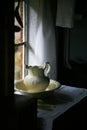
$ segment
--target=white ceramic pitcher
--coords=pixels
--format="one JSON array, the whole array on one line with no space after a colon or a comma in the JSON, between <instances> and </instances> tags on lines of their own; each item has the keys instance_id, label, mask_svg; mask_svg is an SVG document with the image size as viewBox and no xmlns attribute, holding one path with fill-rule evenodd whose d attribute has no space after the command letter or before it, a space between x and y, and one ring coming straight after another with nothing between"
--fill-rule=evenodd
<instances>
[{"instance_id":1,"label":"white ceramic pitcher","mask_svg":"<svg viewBox=\"0 0 87 130\"><path fill-rule=\"evenodd\" d=\"M30 91L35 92L39 92L44 90L48 87L50 80L48 75L50 71L51 67L50 63L49 62L45 62L44 65L40 66L26 66L26 69L28 69L28 74L29 75L25 76L24 81L24 83L29 90Z\"/></svg>"}]
</instances>

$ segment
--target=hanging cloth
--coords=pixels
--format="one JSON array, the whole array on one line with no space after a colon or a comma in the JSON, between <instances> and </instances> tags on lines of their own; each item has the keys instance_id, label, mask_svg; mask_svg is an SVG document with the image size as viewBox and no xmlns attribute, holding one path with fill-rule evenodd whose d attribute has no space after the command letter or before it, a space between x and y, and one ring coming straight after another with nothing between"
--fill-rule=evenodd
<instances>
[{"instance_id":1,"label":"hanging cloth","mask_svg":"<svg viewBox=\"0 0 87 130\"><path fill-rule=\"evenodd\" d=\"M56 21L56 26L62 27L71 28L74 26L74 14L75 0L57 0L57 8Z\"/></svg>"}]
</instances>

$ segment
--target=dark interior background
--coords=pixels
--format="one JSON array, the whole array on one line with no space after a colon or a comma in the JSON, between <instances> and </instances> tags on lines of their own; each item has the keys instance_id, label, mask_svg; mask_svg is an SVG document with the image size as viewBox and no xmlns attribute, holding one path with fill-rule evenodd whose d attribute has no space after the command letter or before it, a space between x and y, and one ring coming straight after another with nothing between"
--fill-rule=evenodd
<instances>
[{"instance_id":1,"label":"dark interior background","mask_svg":"<svg viewBox=\"0 0 87 130\"><path fill-rule=\"evenodd\" d=\"M59 81L63 84L65 84L73 86L87 88L87 1L85 0L76 0L75 3L74 23L74 27L69 29L68 28L60 27L56 27L56 33L57 45L58 67L58 81ZM65 60L67 51L68 51L68 62L67 64ZM67 41L68 43L68 48L67 45Z\"/></svg>"}]
</instances>

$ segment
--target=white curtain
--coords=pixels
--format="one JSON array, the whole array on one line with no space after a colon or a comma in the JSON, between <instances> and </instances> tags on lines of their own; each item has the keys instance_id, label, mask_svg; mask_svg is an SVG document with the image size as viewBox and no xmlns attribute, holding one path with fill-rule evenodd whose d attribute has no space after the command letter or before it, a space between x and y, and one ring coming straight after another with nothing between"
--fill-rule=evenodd
<instances>
[{"instance_id":1,"label":"white curtain","mask_svg":"<svg viewBox=\"0 0 87 130\"><path fill-rule=\"evenodd\" d=\"M28 65L42 65L43 63L47 61L50 62L51 66L51 68L50 75L49 75L51 79L55 79L56 81L57 77L57 69L56 62L57 64L56 57L56 49L55 32L53 22L53 20L50 7L50 1L48 0L30 0L29 5L30 3L29 12L29 45L30 47L28 55Z\"/></svg>"}]
</instances>

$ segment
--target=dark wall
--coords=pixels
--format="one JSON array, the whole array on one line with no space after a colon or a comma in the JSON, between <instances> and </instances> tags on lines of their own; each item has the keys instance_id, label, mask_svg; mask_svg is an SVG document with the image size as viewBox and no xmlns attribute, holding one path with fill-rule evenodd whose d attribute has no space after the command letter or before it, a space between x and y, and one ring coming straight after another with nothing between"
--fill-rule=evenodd
<instances>
[{"instance_id":1,"label":"dark wall","mask_svg":"<svg viewBox=\"0 0 87 130\"><path fill-rule=\"evenodd\" d=\"M86 0L80 1L82 0L76 2L78 2L76 5L74 20L74 28L71 29L70 38L70 60L76 60L74 61L79 60L84 60L82 61L86 60L87 62L87 2Z\"/></svg>"},{"instance_id":2,"label":"dark wall","mask_svg":"<svg viewBox=\"0 0 87 130\"><path fill-rule=\"evenodd\" d=\"M1 67L0 72L1 82L0 89L1 95L5 95L6 96L11 95L12 92L13 94L14 76L14 25L13 27L14 23L14 1L5 1L5 4L3 1L2 4L0 6L0 18L1 16L0 21L0 57L1 61L0 63Z\"/></svg>"},{"instance_id":3,"label":"dark wall","mask_svg":"<svg viewBox=\"0 0 87 130\"><path fill-rule=\"evenodd\" d=\"M10 130L15 129L15 130L18 129L18 130L23 129L28 129L26 128L27 126L29 130L31 126L33 129L36 129L36 116L37 104L36 100L29 102L31 101L21 96L14 95L14 1L12 0L5 0L7 1L2 1L0 5L0 61L0 99L1 102L0 107L0 112L1 128L3 127L4 130L4 127Z\"/></svg>"},{"instance_id":4,"label":"dark wall","mask_svg":"<svg viewBox=\"0 0 87 130\"><path fill-rule=\"evenodd\" d=\"M87 88L87 1L85 0L82 1L82 0L79 1L77 0L75 6L74 23L74 24L73 28L56 27L56 31L57 47L58 53L57 51L58 61L58 81L59 81L63 84L65 84L78 87L82 87Z\"/></svg>"},{"instance_id":5,"label":"dark wall","mask_svg":"<svg viewBox=\"0 0 87 130\"><path fill-rule=\"evenodd\" d=\"M1 127L6 127L8 119L8 113L12 111L13 109L14 97L13 99L14 82L14 27L13 29L14 21L14 1L9 0L5 1L2 0L0 6L0 98L1 96L0 100L1 102L0 113L1 111L0 116L1 114L0 119L2 121L1 123ZM4 126L3 124L4 122Z\"/></svg>"}]
</instances>

